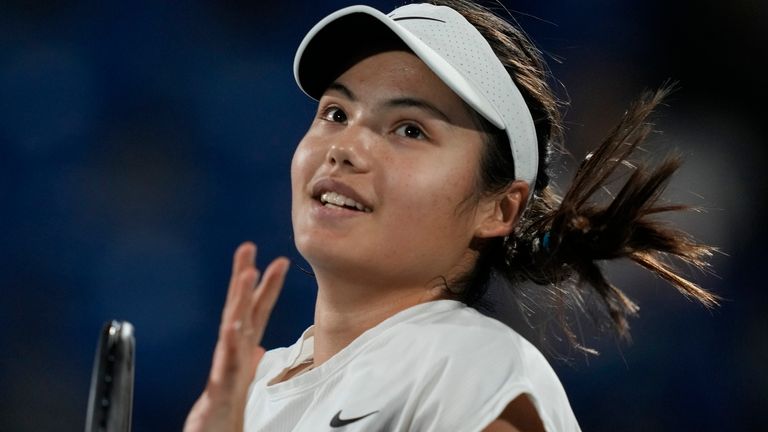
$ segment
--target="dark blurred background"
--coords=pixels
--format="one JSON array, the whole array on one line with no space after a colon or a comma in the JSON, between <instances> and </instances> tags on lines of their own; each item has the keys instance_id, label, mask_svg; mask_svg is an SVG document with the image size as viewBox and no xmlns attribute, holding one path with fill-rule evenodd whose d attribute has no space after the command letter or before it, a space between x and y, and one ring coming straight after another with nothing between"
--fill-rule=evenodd
<instances>
[{"instance_id":1,"label":"dark blurred background","mask_svg":"<svg viewBox=\"0 0 768 432\"><path fill-rule=\"evenodd\" d=\"M281 253L302 264L291 240L289 170L292 151L309 124L315 105L294 86L291 67L294 51L306 31L322 16L351 2L294 0L279 2L137 2L0 2L0 278L0 431L82 431L96 339L102 323L115 317L133 322L138 339L134 431L179 430L189 408L204 386L228 278L231 254L238 243L249 238L260 244L260 264ZM681 297L660 282L622 264L609 270L641 307L640 317L632 322L634 343L618 343L609 335L599 340L587 329L584 338L601 355L554 362L584 431L768 430L768 348L764 268L766 224L759 221L766 208L764 74L768 3L755 1L520 1L504 3L547 55L563 96L571 102L567 110L569 148L577 160L603 137L638 93L673 79L680 86L655 119L663 133L653 137L652 154L678 148L687 161L670 188L670 197L705 209L673 218L699 238L722 248L713 261L715 275L690 270L695 280L727 299L712 312ZM267 348L290 344L311 321L315 291L312 279L293 267L265 338ZM565 157L558 181L566 185L573 161ZM398 4L378 0L369 4L388 11Z\"/></svg>"}]
</instances>

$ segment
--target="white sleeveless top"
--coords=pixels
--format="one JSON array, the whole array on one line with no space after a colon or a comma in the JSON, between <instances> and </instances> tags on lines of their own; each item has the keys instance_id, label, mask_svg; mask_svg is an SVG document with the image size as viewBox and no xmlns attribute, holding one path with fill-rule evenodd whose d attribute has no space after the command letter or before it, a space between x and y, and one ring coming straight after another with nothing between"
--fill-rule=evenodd
<instances>
[{"instance_id":1,"label":"white sleeveless top","mask_svg":"<svg viewBox=\"0 0 768 432\"><path fill-rule=\"evenodd\" d=\"M480 431L500 415L509 402L522 394L528 394L548 432L580 430L562 386L548 362L536 348L507 326L457 301L440 300L418 305L399 312L361 335L340 352L316 368L277 384L267 384L286 370L312 358L314 338L311 326L293 346L268 351L262 359L249 392L245 415L245 431L435 431Z\"/></svg>"}]
</instances>

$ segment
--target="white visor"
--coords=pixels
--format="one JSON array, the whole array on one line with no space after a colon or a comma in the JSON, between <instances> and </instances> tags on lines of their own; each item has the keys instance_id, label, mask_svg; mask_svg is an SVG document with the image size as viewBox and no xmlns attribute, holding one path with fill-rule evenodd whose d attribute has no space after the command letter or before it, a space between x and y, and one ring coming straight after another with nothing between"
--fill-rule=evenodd
<instances>
[{"instance_id":1,"label":"white visor","mask_svg":"<svg viewBox=\"0 0 768 432\"><path fill-rule=\"evenodd\" d=\"M534 189L538 166L538 148L535 127L529 110L519 90L485 38L458 12L448 7L428 4L411 4L396 9L388 15L367 6L352 6L336 11L322 20L311 29L300 44L294 60L294 74L299 87L308 95L317 100L338 76L362 58L352 47L358 46L370 52L378 47L391 46L393 38L403 43L431 69L435 74L465 102L494 126L506 132L511 146L515 169L515 177L528 183L531 194Z\"/></svg>"}]
</instances>

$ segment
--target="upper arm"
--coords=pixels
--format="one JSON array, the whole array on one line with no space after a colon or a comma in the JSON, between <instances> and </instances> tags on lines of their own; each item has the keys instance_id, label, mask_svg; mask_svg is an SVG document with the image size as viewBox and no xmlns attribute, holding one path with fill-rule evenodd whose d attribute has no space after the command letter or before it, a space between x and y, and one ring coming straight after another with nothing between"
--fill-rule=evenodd
<instances>
[{"instance_id":1,"label":"upper arm","mask_svg":"<svg viewBox=\"0 0 768 432\"><path fill-rule=\"evenodd\" d=\"M490 424L483 429L483 432L521 432L520 430L503 419L500 418L495 420Z\"/></svg>"},{"instance_id":2,"label":"upper arm","mask_svg":"<svg viewBox=\"0 0 768 432\"><path fill-rule=\"evenodd\" d=\"M535 407L527 395L522 394L508 404L502 413L484 429L484 432L546 432L543 425Z\"/></svg>"}]
</instances>

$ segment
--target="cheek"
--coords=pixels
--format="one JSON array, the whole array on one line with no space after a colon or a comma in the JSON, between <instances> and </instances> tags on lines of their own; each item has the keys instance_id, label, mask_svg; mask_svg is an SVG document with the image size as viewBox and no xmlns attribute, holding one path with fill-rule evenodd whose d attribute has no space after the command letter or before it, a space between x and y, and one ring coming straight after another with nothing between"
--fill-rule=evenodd
<instances>
[{"instance_id":1,"label":"cheek","mask_svg":"<svg viewBox=\"0 0 768 432\"><path fill-rule=\"evenodd\" d=\"M302 150L301 142L295 150L291 162L290 171L292 187L295 190L300 174L301 169L305 162L306 156Z\"/></svg>"},{"instance_id":2,"label":"cheek","mask_svg":"<svg viewBox=\"0 0 768 432\"><path fill-rule=\"evenodd\" d=\"M292 188L295 195L306 182L306 181L311 175L313 168L313 153L310 146L308 144L305 137L297 146L291 162L291 176Z\"/></svg>"},{"instance_id":3,"label":"cheek","mask_svg":"<svg viewBox=\"0 0 768 432\"><path fill-rule=\"evenodd\" d=\"M390 190L397 190L392 199L397 200L397 207L401 212L401 217L410 222L410 226L430 233L447 232L453 232L457 229L464 229L467 224L465 213L461 211L461 205L473 192L474 183L473 178L466 168L460 164L436 164L432 162L425 167L415 165L391 179L392 183Z\"/></svg>"},{"instance_id":4,"label":"cheek","mask_svg":"<svg viewBox=\"0 0 768 432\"><path fill-rule=\"evenodd\" d=\"M313 173L313 160L312 153L309 146L302 140L297 146L292 159L290 168L291 180L291 201L292 219L295 226L296 218L300 199L305 195L305 189L307 184Z\"/></svg>"},{"instance_id":5,"label":"cheek","mask_svg":"<svg viewBox=\"0 0 768 432\"><path fill-rule=\"evenodd\" d=\"M390 179L388 194L392 208L397 210L392 213L388 212L380 240L377 253L386 262L393 266L398 266L405 271L415 265L422 272L432 277L436 274L449 274L451 269L465 253L473 235L471 212L462 210L461 203L466 199L469 189L468 184L462 176L450 169L436 169L435 164L430 164L430 171L419 172L419 168L414 167L410 173L401 172L399 176Z\"/></svg>"}]
</instances>

